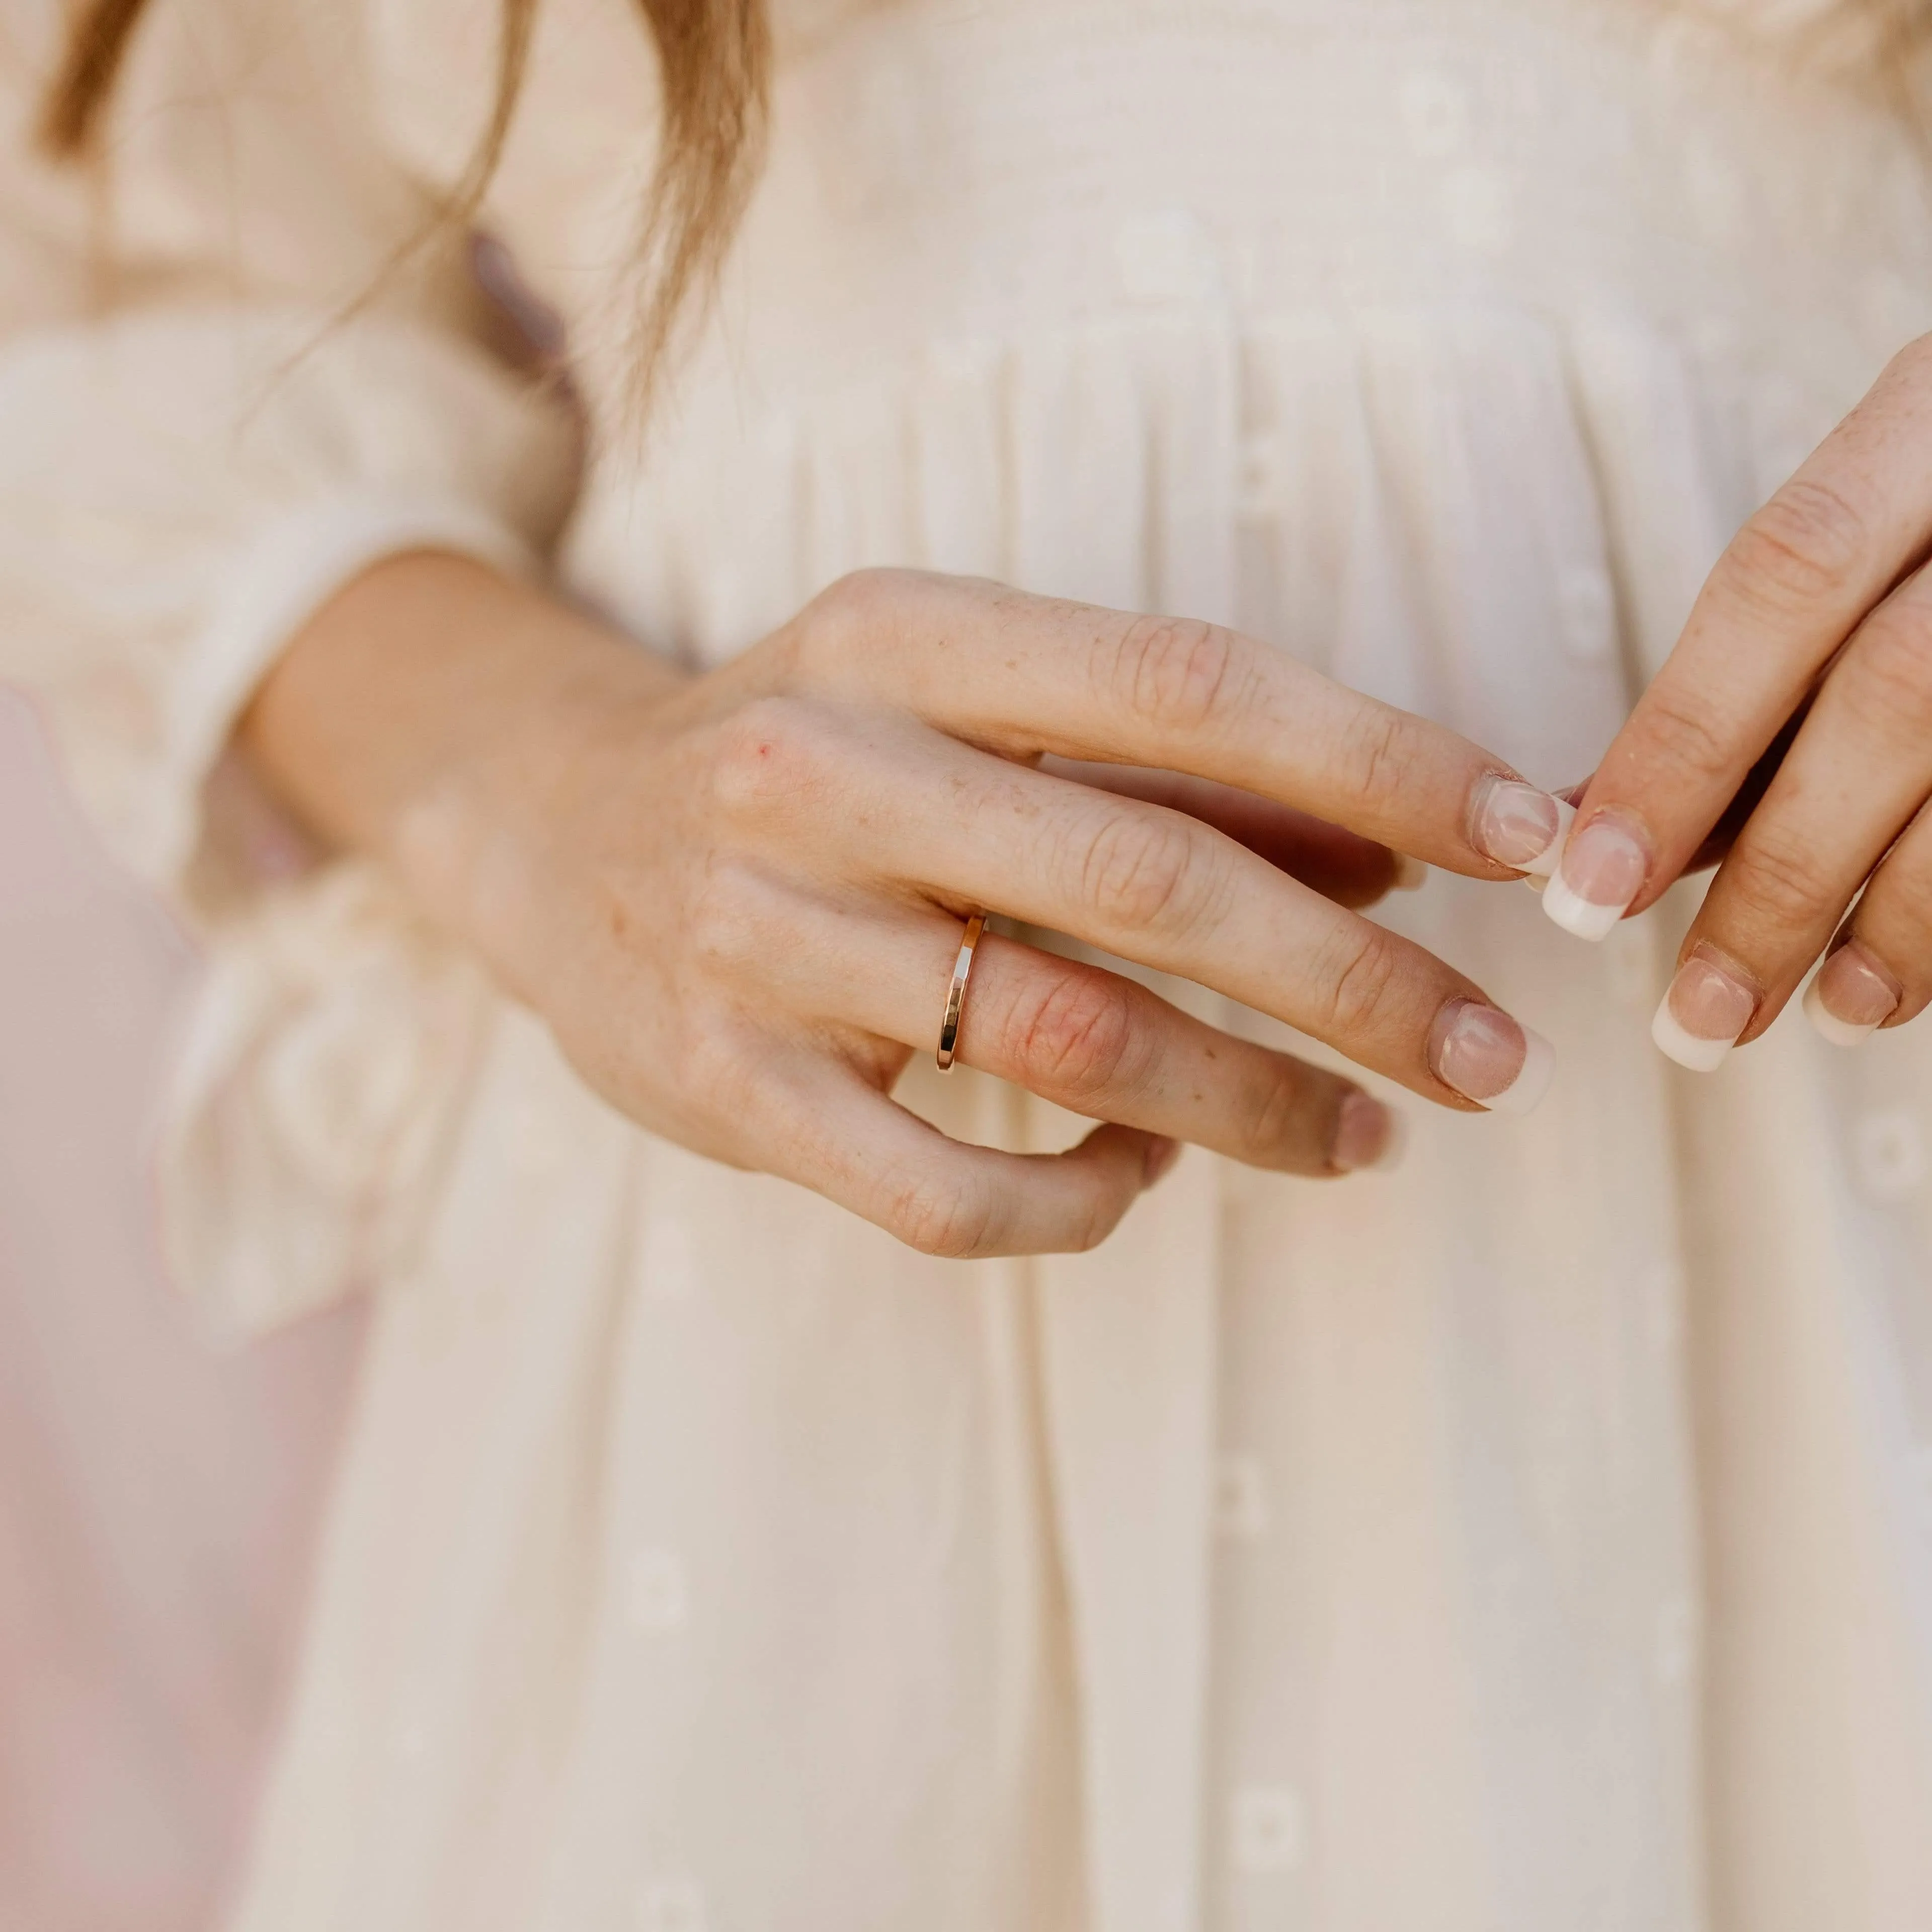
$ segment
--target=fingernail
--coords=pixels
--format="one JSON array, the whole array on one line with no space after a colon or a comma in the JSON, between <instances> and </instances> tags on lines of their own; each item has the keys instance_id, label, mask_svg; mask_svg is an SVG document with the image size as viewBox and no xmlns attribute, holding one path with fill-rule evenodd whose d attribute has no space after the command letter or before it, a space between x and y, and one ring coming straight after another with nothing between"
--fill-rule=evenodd
<instances>
[{"instance_id":1,"label":"fingernail","mask_svg":"<svg viewBox=\"0 0 1932 1932\"><path fill-rule=\"evenodd\" d=\"M1491 775L1480 784L1472 802L1469 836L1474 848L1496 862L1534 875L1546 875L1556 868L1568 827L1574 816L1574 808L1548 794L1522 781Z\"/></svg>"},{"instance_id":2,"label":"fingernail","mask_svg":"<svg viewBox=\"0 0 1932 1932\"><path fill-rule=\"evenodd\" d=\"M1175 1139L1164 1136L1154 1136L1149 1140L1144 1158L1144 1189L1153 1187L1173 1166L1180 1153L1180 1144Z\"/></svg>"},{"instance_id":3,"label":"fingernail","mask_svg":"<svg viewBox=\"0 0 1932 1932\"><path fill-rule=\"evenodd\" d=\"M1678 969L1654 1017L1652 1030L1654 1042L1670 1059L1691 1070L1708 1072L1720 1065L1752 1018L1759 1003L1759 992L1739 970L1724 961L1712 950L1700 946Z\"/></svg>"},{"instance_id":4,"label":"fingernail","mask_svg":"<svg viewBox=\"0 0 1932 1932\"><path fill-rule=\"evenodd\" d=\"M1562 850L1560 868L1551 878L1542 897L1544 910L1559 926L1582 939L1600 941L1615 927L1640 890L1649 867L1649 845L1640 827L1628 814L1606 811L1570 833Z\"/></svg>"},{"instance_id":5,"label":"fingernail","mask_svg":"<svg viewBox=\"0 0 1932 1932\"><path fill-rule=\"evenodd\" d=\"M1330 1154L1330 1166L1342 1173L1392 1168L1399 1164L1406 1141L1406 1123L1401 1115L1364 1091L1354 1088L1345 1095L1338 1112L1335 1136Z\"/></svg>"},{"instance_id":6,"label":"fingernail","mask_svg":"<svg viewBox=\"0 0 1932 1932\"><path fill-rule=\"evenodd\" d=\"M1827 1040L1843 1048L1858 1046L1897 1010L1903 993L1894 981L1855 942L1849 942L1831 955L1814 977L1804 996L1803 1009L1815 1029Z\"/></svg>"},{"instance_id":7,"label":"fingernail","mask_svg":"<svg viewBox=\"0 0 1932 1932\"><path fill-rule=\"evenodd\" d=\"M1526 1114L1538 1104L1549 1088L1555 1069L1555 1051L1549 1041L1498 1009L1469 998L1457 998L1444 1005L1432 1030L1428 1060L1436 1076L1454 1090L1495 1112Z\"/></svg>"},{"instance_id":8,"label":"fingernail","mask_svg":"<svg viewBox=\"0 0 1932 1932\"><path fill-rule=\"evenodd\" d=\"M1412 892L1420 889L1426 882L1429 870L1427 865L1406 854L1396 853L1394 855L1395 865L1391 889L1400 891Z\"/></svg>"}]
</instances>

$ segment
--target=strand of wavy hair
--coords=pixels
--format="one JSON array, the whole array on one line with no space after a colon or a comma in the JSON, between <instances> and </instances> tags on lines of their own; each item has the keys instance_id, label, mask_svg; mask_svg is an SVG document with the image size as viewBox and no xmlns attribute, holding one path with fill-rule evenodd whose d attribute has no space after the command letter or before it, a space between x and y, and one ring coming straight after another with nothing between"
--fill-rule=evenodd
<instances>
[{"instance_id":1,"label":"strand of wavy hair","mask_svg":"<svg viewBox=\"0 0 1932 1932\"><path fill-rule=\"evenodd\" d=\"M663 134L644 209L639 248L646 278L632 334L640 404L650 394L690 297L707 292L762 163L769 88L770 35L764 0L637 0L658 57ZM40 146L57 160L77 162L98 153L114 92L147 0L85 0L71 25L60 62L44 98L37 132ZM469 227L481 206L508 140L527 66L539 0L502 0L495 91L489 118L464 172L421 232L401 244L378 284L425 248Z\"/></svg>"}]
</instances>

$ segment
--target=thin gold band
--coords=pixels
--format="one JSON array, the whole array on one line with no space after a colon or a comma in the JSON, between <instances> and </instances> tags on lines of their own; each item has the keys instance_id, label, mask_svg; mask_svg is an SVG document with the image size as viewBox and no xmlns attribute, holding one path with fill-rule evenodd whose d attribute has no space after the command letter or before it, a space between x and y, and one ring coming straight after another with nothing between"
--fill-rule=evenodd
<instances>
[{"instance_id":1,"label":"thin gold band","mask_svg":"<svg viewBox=\"0 0 1932 1932\"><path fill-rule=\"evenodd\" d=\"M938 1066L941 1071L950 1071L952 1066L966 994L977 944L983 932L987 916L984 912L975 912L967 922L948 992L936 1055Z\"/></svg>"}]
</instances>

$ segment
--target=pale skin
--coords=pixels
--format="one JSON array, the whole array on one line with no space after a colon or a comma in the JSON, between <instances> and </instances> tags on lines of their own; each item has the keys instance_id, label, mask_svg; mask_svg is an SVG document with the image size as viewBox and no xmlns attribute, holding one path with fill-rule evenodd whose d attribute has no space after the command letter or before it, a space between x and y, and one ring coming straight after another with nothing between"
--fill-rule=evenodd
<instances>
[{"instance_id":1,"label":"pale skin","mask_svg":"<svg viewBox=\"0 0 1932 1932\"><path fill-rule=\"evenodd\" d=\"M1394 1139L1390 1112L1351 1081L1210 1028L1118 975L989 933L974 969L958 1058L1102 1124L1066 1154L1022 1156L950 1140L890 1097L910 1056L932 1050L964 916L980 906L1214 988L1286 1022L1435 1104L1468 1111L1521 1088L1530 1042L1467 978L1357 911L1393 882L1397 852L1480 880L1517 877L1556 808L1480 747L1329 682L1278 651L1215 627L1031 598L990 583L881 571L848 579L722 669L694 677L545 595L456 557L426 553L392 559L350 584L308 624L266 681L242 725L244 747L290 805L331 842L378 855L542 1017L590 1084L641 1125L712 1157L801 1182L926 1252L955 1256L1083 1250L1102 1239L1186 1141L1286 1173L1328 1177L1376 1163Z\"/></svg>"},{"instance_id":2,"label":"pale skin","mask_svg":"<svg viewBox=\"0 0 1932 1932\"><path fill-rule=\"evenodd\" d=\"M1706 583L1679 642L1582 794L1562 868L1587 900L1623 900L1640 913L1660 896L1718 826L1730 846L1684 944L1666 1006L1679 1058L1713 1066L1725 1045L1762 1035L1822 953L1830 952L1806 1004L1827 1037L1850 1045L1874 1028L1903 1025L1932 1003L1932 336L1901 351L1857 407L1740 532Z\"/></svg>"}]
</instances>

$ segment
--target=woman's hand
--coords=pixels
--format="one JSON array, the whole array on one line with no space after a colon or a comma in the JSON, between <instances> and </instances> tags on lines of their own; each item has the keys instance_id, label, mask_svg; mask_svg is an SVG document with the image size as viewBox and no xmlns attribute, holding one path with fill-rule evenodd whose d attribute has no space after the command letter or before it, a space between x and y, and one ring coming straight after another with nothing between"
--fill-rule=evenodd
<instances>
[{"instance_id":1,"label":"woman's hand","mask_svg":"<svg viewBox=\"0 0 1932 1932\"><path fill-rule=\"evenodd\" d=\"M1686 869L1726 816L1741 820L1684 948L1654 1030L1660 1047L1685 1065L1706 1070L1768 1026L1822 951L1838 939L1805 1003L1826 1036L1846 1044L1912 1018L1932 1000L1932 826L1921 811L1932 790L1932 336L1900 352L1864 400L1736 537L1703 588L1680 641L1590 782L1544 904L1558 922L1584 938L1600 938L1628 911L1642 910Z\"/></svg>"},{"instance_id":2,"label":"woman's hand","mask_svg":"<svg viewBox=\"0 0 1932 1932\"><path fill-rule=\"evenodd\" d=\"M932 1051L965 914L982 906L1223 991L1448 1106L1532 1103L1547 1077L1547 1049L1443 963L1289 875L1297 870L1360 901L1389 882L1394 849L1475 877L1506 879L1554 844L1555 804L1459 737L1334 686L1278 652L1220 628L1039 599L979 581L869 572L837 584L777 634L719 671L686 679L587 620L466 562L420 556L382 566L339 596L299 638L256 700L245 739L274 782L326 832L393 856L439 915L476 943L599 1091L642 1124L713 1157L799 1180L928 1252L959 1256L1083 1249L1100 1239L1186 1139L1264 1167L1318 1175L1372 1165L1393 1149L1393 1118L1349 1081L1211 1029L1123 976L989 934L974 964L958 1057L1106 1124L1065 1155L1019 1156L950 1141L888 1097L912 1053ZM1099 760L1123 788L1166 790L1163 805L1080 782L1058 760Z\"/></svg>"}]
</instances>

